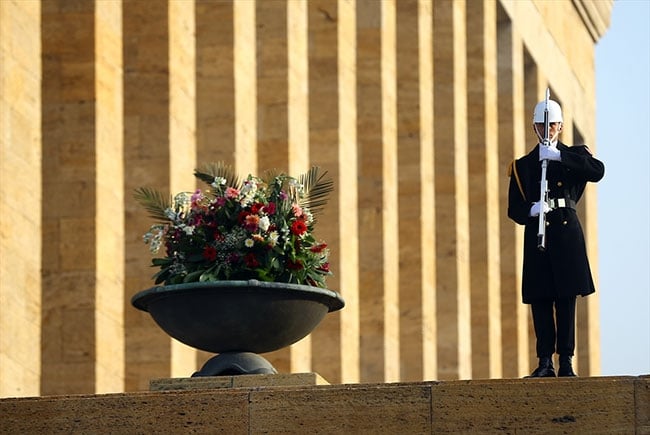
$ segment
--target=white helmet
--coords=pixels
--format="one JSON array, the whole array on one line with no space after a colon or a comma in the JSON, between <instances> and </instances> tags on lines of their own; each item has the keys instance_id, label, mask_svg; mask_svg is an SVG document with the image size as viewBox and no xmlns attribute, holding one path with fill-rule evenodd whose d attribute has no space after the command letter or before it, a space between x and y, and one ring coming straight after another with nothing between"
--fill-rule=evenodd
<instances>
[{"instance_id":1,"label":"white helmet","mask_svg":"<svg viewBox=\"0 0 650 435\"><path fill-rule=\"evenodd\" d=\"M556 101L548 99L548 105L549 123L558 122L563 122L562 111L560 105ZM533 119L533 123L544 123L545 100L537 103L534 109Z\"/></svg>"}]
</instances>

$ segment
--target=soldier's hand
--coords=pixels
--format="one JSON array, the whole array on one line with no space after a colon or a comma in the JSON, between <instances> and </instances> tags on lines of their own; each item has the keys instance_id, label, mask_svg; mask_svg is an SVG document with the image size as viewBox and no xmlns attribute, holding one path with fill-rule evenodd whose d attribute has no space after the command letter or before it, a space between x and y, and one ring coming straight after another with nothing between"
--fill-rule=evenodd
<instances>
[{"instance_id":1,"label":"soldier's hand","mask_svg":"<svg viewBox=\"0 0 650 435\"><path fill-rule=\"evenodd\" d=\"M551 209L548 203L540 201L536 201L531 207L529 214L530 217L535 217L539 216L541 210L543 209L544 214L548 213Z\"/></svg>"},{"instance_id":2,"label":"soldier's hand","mask_svg":"<svg viewBox=\"0 0 650 435\"><path fill-rule=\"evenodd\" d=\"M548 160L561 161L561 153L556 147L550 146L545 146L540 144L539 149L539 159L540 161L544 160Z\"/></svg>"}]
</instances>

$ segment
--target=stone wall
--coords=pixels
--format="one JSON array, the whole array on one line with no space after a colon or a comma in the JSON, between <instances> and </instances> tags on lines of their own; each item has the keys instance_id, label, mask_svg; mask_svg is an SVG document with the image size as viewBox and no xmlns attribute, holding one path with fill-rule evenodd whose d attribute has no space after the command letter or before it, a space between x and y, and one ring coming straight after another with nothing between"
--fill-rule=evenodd
<instances>
[{"instance_id":1,"label":"stone wall","mask_svg":"<svg viewBox=\"0 0 650 435\"><path fill-rule=\"evenodd\" d=\"M0 7L0 396L120 392L146 389L149 379L190 375L209 356L168 339L147 316L130 306L131 295L152 285L149 253L141 238L151 222L132 197L134 187L151 186L171 193L195 188L191 170L202 162L225 160L243 175L275 168L296 174L318 164L334 178L336 189L316 231L331 246L333 275L328 284L346 299L346 309L331 315L308 337L292 347L265 355L282 373L316 371L331 383L381 382L514 377L528 373L535 360L528 308L520 303L521 231L505 216L508 163L535 143L530 131L530 112L548 85L565 112L564 142L585 141L595 150L594 44L607 28L612 2L578 0L549 3L535 0L464 1L394 0L231 1L227 0L3 0ZM582 376L599 374L598 295L579 301L577 368ZM581 210L592 262L597 271L596 191L589 187Z\"/></svg>"},{"instance_id":2,"label":"stone wall","mask_svg":"<svg viewBox=\"0 0 650 435\"><path fill-rule=\"evenodd\" d=\"M562 434L570 433L609 434L615 433L646 434L650 431L650 382L648 377L601 377L603 378L446 381L439 382L300 386L248 386L245 382L236 387L214 387L220 378L212 378L213 388L95 395L1 399L0 404L0 432L40 434L61 433L203 433L207 434L296 433L348 434L353 433L387 434L492 433Z\"/></svg>"}]
</instances>

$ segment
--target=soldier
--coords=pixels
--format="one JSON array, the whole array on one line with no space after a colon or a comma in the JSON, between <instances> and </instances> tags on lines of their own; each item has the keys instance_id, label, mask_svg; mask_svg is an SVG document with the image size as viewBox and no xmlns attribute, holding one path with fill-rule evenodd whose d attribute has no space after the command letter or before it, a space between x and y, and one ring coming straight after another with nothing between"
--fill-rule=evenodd
<instances>
[{"instance_id":1,"label":"soldier","mask_svg":"<svg viewBox=\"0 0 650 435\"><path fill-rule=\"evenodd\" d=\"M571 363L575 345L575 319L577 295L585 296L595 292L582 229L576 211L576 204L581 198L587 182L598 182L604 175L604 164L595 158L586 145L568 146L558 140L563 127L562 109L556 101L546 99L535 106L533 116L533 128L542 143L546 134L545 111L548 115L548 146L539 144L526 155L512 162L508 171L509 181L508 215L513 221L524 226L524 253L522 287L522 299L524 304L530 304L536 337L536 349L539 365L529 377L555 377L552 357L556 351L559 355L558 376L576 376ZM548 183L548 201L540 200L541 163L547 159L546 179ZM539 213L545 213L545 241L541 250L539 245L538 230L540 223Z\"/></svg>"}]
</instances>

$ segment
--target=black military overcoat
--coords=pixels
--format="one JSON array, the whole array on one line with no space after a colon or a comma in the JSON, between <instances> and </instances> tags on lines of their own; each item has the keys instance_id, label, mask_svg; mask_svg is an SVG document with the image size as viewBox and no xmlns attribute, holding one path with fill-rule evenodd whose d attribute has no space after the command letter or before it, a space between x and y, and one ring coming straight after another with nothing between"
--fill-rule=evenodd
<instances>
[{"instance_id":1,"label":"black military overcoat","mask_svg":"<svg viewBox=\"0 0 650 435\"><path fill-rule=\"evenodd\" d=\"M510 181L509 185L508 216L518 224L525 225L524 236L524 254L522 284L522 302L529 304L541 299L579 295L584 296L595 292L592 276L587 255L583 231L575 209L571 207L556 208L546 214L546 248L543 252L537 248L538 240L539 217L528 217L532 204L540 199L541 164L537 145L528 155L514 161L509 168ZM549 191L549 198L564 198L566 204L577 203L582 196L587 182L598 182L604 175L604 164L595 158L585 145L570 147L559 142L557 146L561 153L561 162L549 161L547 176Z\"/></svg>"}]
</instances>

